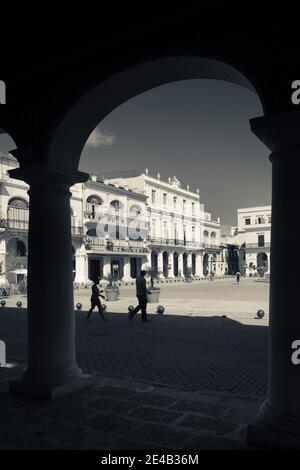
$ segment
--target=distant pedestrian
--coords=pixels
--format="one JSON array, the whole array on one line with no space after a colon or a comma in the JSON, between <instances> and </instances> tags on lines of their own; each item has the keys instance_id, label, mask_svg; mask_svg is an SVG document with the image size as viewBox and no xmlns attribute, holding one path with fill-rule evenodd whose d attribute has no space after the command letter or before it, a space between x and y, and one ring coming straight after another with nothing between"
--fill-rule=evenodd
<instances>
[{"instance_id":1,"label":"distant pedestrian","mask_svg":"<svg viewBox=\"0 0 300 470\"><path fill-rule=\"evenodd\" d=\"M132 312L129 312L128 317L131 321L135 314L141 310L142 321L145 322L145 321L149 321L147 317L147 295L148 291L147 291L145 275L146 275L146 271L142 270L136 280L136 295L137 297L139 302L137 306Z\"/></svg>"},{"instance_id":2,"label":"distant pedestrian","mask_svg":"<svg viewBox=\"0 0 300 470\"><path fill-rule=\"evenodd\" d=\"M89 321L90 316L94 308L97 307L100 315L103 321L107 321L103 314L102 311L101 301L100 301L99 297L106 298L100 293L104 291L103 290L99 290L98 283L99 285L99 279L95 279L92 287L91 306L91 307L88 313L86 320Z\"/></svg>"},{"instance_id":3,"label":"distant pedestrian","mask_svg":"<svg viewBox=\"0 0 300 470\"><path fill-rule=\"evenodd\" d=\"M237 283L241 282L240 281L241 273L240 272L236 272L236 275Z\"/></svg>"}]
</instances>

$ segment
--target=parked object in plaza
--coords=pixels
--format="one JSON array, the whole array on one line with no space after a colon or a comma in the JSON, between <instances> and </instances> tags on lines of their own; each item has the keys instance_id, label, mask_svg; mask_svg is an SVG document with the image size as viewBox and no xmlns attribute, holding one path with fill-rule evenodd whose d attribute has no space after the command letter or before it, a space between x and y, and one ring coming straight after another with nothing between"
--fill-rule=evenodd
<instances>
[{"instance_id":1,"label":"parked object in plaza","mask_svg":"<svg viewBox=\"0 0 300 470\"><path fill-rule=\"evenodd\" d=\"M106 304L101 304L101 308L102 312L104 312L108 309L107 308Z\"/></svg>"},{"instance_id":2,"label":"parked object in plaza","mask_svg":"<svg viewBox=\"0 0 300 470\"><path fill-rule=\"evenodd\" d=\"M193 281L192 270L193 269L189 268L188 267L187 272L185 276L185 282L188 282L189 283Z\"/></svg>"},{"instance_id":3,"label":"parked object in plaza","mask_svg":"<svg viewBox=\"0 0 300 470\"><path fill-rule=\"evenodd\" d=\"M1 287L0 291L0 295L4 297L6 297L10 296L10 287Z\"/></svg>"},{"instance_id":4,"label":"parked object in plaza","mask_svg":"<svg viewBox=\"0 0 300 470\"><path fill-rule=\"evenodd\" d=\"M157 308L156 312L161 315L165 312L165 308L161 305L158 305Z\"/></svg>"},{"instance_id":5,"label":"parked object in plaza","mask_svg":"<svg viewBox=\"0 0 300 470\"><path fill-rule=\"evenodd\" d=\"M128 310L129 313L133 311L135 307L133 305L129 305Z\"/></svg>"},{"instance_id":6,"label":"parked object in plaza","mask_svg":"<svg viewBox=\"0 0 300 470\"><path fill-rule=\"evenodd\" d=\"M22 307L22 302L21 301L17 301L16 305L17 305L18 308Z\"/></svg>"},{"instance_id":7,"label":"parked object in plaza","mask_svg":"<svg viewBox=\"0 0 300 470\"><path fill-rule=\"evenodd\" d=\"M114 301L118 299L119 297L119 287L114 285L113 284L112 280L112 276L110 273L107 277L107 279L109 282L110 283L106 286L105 291L106 297L108 301Z\"/></svg>"},{"instance_id":8,"label":"parked object in plaza","mask_svg":"<svg viewBox=\"0 0 300 470\"><path fill-rule=\"evenodd\" d=\"M82 304L81 303L77 303L76 306L77 310L81 310L82 308Z\"/></svg>"},{"instance_id":9,"label":"parked object in plaza","mask_svg":"<svg viewBox=\"0 0 300 470\"><path fill-rule=\"evenodd\" d=\"M1 307L5 307L6 303L5 299L4 301L3 299L1 302Z\"/></svg>"},{"instance_id":10,"label":"parked object in plaza","mask_svg":"<svg viewBox=\"0 0 300 470\"><path fill-rule=\"evenodd\" d=\"M156 303L159 301L160 289L160 288L154 286L154 272L155 271L151 270L150 281L151 286L147 289L147 299L148 303Z\"/></svg>"},{"instance_id":11,"label":"parked object in plaza","mask_svg":"<svg viewBox=\"0 0 300 470\"><path fill-rule=\"evenodd\" d=\"M264 317L265 313L262 309L259 309L257 312L257 318L262 319Z\"/></svg>"}]
</instances>

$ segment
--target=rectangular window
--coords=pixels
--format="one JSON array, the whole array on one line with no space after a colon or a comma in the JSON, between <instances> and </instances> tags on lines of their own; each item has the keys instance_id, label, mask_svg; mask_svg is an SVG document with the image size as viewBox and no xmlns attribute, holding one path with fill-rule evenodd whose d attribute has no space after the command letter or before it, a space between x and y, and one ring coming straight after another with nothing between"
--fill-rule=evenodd
<instances>
[{"instance_id":1,"label":"rectangular window","mask_svg":"<svg viewBox=\"0 0 300 470\"><path fill-rule=\"evenodd\" d=\"M163 193L163 205L166 206L167 204L167 194L165 193Z\"/></svg>"},{"instance_id":2,"label":"rectangular window","mask_svg":"<svg viewBox=\"0 0 300 470\"><path fill-rule=\"evenodd\" d=\"M186 225L183 225L183 234L184 246L186 243Z\"/></svg>"},{"instance_id":3,"label":"rectangular window","mask_svg":"<svg viewBox=\"0 0 300 470\"><path fill-rule=\"evenodd\" d=\"M258 235L258 246L260 247L264 247L265 245L265 239L264 235Z\"/></svg>"},{"instance_id":4,"label":"rectangular window","mask_svg":"<svg viewBox=\"0 0 300 470\"><path fill-rule=\"evenodd\" d=\"M163 235L165 239L168 239L168 232L167 221L164 221L163 224Z\"/></svg>"},{"instance_id":5,"label":"rectangular window","mask_svg":"<svg viewBox=\"0 0 300 470\"><path fill-rule=\"evenodd\" d=\"M155 204L156 200L156 191L152 189L151 192L151 200L152 204Z\"/></svg>"},{"instance_id":6,"label":"rectangular window","mask_svg":"<svg viewBox=\"0 0 300 470\"><path fill-rule=\"evenodd\" d=\"M177 197L174 197L173 200L173 206L176 211L177 208Z\"/></svg>"},{"instance_id":7,"label":"rectangular window","mask_svg":"<svg viewBox=\"0 0 300 470\"><path fill-rule=\"evenodd\" d=\"M195 216L195 204L196 203L192 202L192 216Z\"/></svg>"},{"instance_id":8,"label":"rectangular window","mask_svg":"<svg viewBox=\"0 0 300 470\"><path fill-rule=\"evenodd\" d=\"M157 234L156 227L156 219L152 219L152 234L153 238L156 238Z\"/></svg>"},{"instance_id":9,"label":"rectangular window","mask_svg":"<svg viewBox=\"0 0 300 470\"><path fill-rule=\"evenodd\" d=\"M178 239L178 227L176 222L174 225L174 236L175 244L177 243Z\"/></svg>"},{"instance_id":10,"label":"rectangular window","mask_svg":"<svg viewBox=\"0 0 300 470\"><path fill-rule=\"evenodd\" d=\"M251 218L246 218L245 221L245 225L250 225L251 223Z\"/></svg>"},{"instance_id":11,"label":"rectangular window","mask_svg":"<svg viewBox=\"0 0 300 470\"><path fill-rule=\"evenodd\" d=\"M187 200L183 199L183 213L185 213L186 209L186 201Z\"/></svg>"},{"instance_id":12,"label":"rectangular window","mask_svg":"<svg viewBox=\"0 0 300 470\"><path fill-rule=\"evenodd\" d=\"M192 226L192 242L195 242L195 228L196 227Z\"/></svg>"},{"instance_id":13,"label":"rectangular window","mask_svg":"<svg viewBox=\"0 0 300 470\"><path fill-rule=\"evenodd\" d=\"M264 218L262 217L257 217L257 224L263 224L264 222Z\"/></svg>"},{"instance_id":14,"label":"rectangular window","mask_svg":"<svg viewBox=\"0 0 300 470\"><path fill-rule=\"evenodd\" d=\"M268 216L268 223L271 223L271 216Z\"/></svg>"}]
</instances>

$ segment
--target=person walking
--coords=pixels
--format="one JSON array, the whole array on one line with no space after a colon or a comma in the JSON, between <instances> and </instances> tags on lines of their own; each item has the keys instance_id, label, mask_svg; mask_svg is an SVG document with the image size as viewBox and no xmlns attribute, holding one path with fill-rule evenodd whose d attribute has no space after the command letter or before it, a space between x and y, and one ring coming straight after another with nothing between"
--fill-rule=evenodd
<instances>
[{"instance_id":1,"label":"person walking","mask_svg":"<svg viewBox=\"0 0 300 470\"><path fill-rule=\"evenodd\" d=\"M240 272L236 272L236 275L237 283L241 282L240 281L241 273Z\"/></svg>"},{"instance_id":2,"label":"person walking","mask_svg":"<svg viewBox=\"0 0 300 470\"><path fill-rule=\"evenodd\" d=\"M98 311L103 321L107 321L102 312L102 308L101 303L99 297L106 298L100 293L104 291L103 290L99 290L98 283L99 285L99 279L95 279L92 287L91 306L87 316L86 321L90 321L90 317L92 312L95 307L98 307Z\"/></svg>"},{"instance_id":3,"label":"person walking","mask_svg":"<svg viewBox=\"0 0 300 470\"><path fill-rule=\"evenodd\" d=\"M150 321L147 317L147 293L148 293L146 285L146 280L145 278L146 272L145 270L141 270L140 275L137 277L136 282L136 295L138 299L139 303L138 304L132 312L129 312L128 316L129 320L132 320L133 316L140 310L141 310L142 322Z\"/></svg>"}]
</instances>

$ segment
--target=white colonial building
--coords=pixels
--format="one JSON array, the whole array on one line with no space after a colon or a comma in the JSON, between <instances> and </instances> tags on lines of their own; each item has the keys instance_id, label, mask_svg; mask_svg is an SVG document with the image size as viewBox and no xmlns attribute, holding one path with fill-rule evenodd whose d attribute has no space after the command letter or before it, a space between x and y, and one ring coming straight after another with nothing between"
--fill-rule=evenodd
<instances>
[{"instance_id":1,"label":"white colonial building","mask_svg":"<svg viewBox=\"0 0 300 470\"><path fill-rule=\"evenodd\" d=\"M175 176L164 182L159 175L152 177L146 169L145 173L127 176L123 174L113 178L100 178L92 175L87 182L74 185L71 189L72 194L71 201L72 239L74 282L84 284L97 277L106 278L110 273L115 280L132 281L142 268L152 269L152 273L158 277L171 279L189 276L199 278L213 272L217 275L224 275L228 270L226 244L222 242L220 231L220 219L213 220L209 212L204 211L204 206L200 202L199 190L193 193L188 186L184 188ZM16 160L10 155L0 154L0 277L1 284L21 282L26 276L28 240L29 206L28 186L26 183L9 178L8 170L18 167ZM41 226L41 237L47 228Z\"/></svg>"},{"instance_id":2,"label":"white colonial building","mask_svg":"<svg viewBox=\"0 0 300 470\"><path fill-rule=\"evenodd\" d=\"M244 274L250 276L257 274L264 275L262 274L270 272L270 254L271 232L271 206L261 206L257 207L243 208L237 210L238 228L238 241L240 249L240 271Z\"/></svg>"},{"instance_id":3,"label":"white colonial building","mask_svg":"<svg viewBox=\"0 0 300 470\"><path fill-rule=\"evenodd\" d=\"M207 275L213 272L217 275L223 275L225 271L225 265L224 252L227 247L220 245L220 219L213 221L210 213L204 211L204 205L200 203L199 188L195 192L191 191L189 185L184 188L176 176L170 177L167 182L162 180L159 173L155 176L150 175L147 169L145 173L127 176L122 174L117 177L104 179L105 181L131 188L135 191L139 191L147 196L147 208L150 226L149 247L151 252L148 257L148 263L159 276L170 278L186 276L188 274L195 277Z\"/></svg>"}]
</instances>

